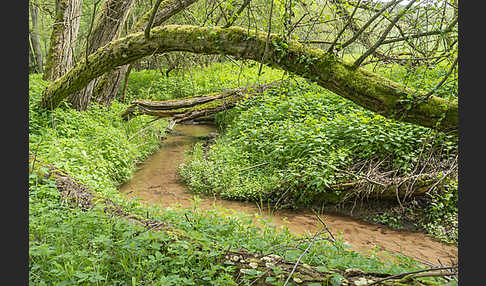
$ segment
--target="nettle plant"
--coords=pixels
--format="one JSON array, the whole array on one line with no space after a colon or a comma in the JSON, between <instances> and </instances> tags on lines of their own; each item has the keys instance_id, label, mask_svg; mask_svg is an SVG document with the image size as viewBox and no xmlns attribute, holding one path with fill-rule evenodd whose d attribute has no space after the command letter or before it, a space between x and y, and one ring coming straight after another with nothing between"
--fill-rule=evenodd
<instances>
[{"instance_id":1,"label":"nettle plant","mask_svg":"<svg viewBox=\"0 0 486 286\"><path fill-rule=\"evenodd\" d=\"M264 95L245 101L226 114L226 121L222 125L226 126L226 132L209 151L208 160L204 160L201 151L195 152L192 161L183 166L183 173L187 175L192 166L199 166L201 179L193 178L194 185L206 185L206 191L219 193L226 197L258 201L262 199L275 202L283 195L290 196L294 203L308 204L317 196L329 195L328 199L332 198L331 185L351 180L349 176L339 171L346 170L353 162L374 158L387 158L387 168L396 169L403 174L410 172L423 148L428 149L440 146L449 147L451 155L457 143L453 137L444 135L438 136L432 130L406 123L396 122L363 109L353 103L334 94L316 85L297 78L267 91ZM219 169L211 175L227 178L222 186L204 175L202 169ZM245 187L243 182L253 185L252 191ZM245 169L260 164L257 168Z\"/></svg>"},{"instance_id":2,"label":"nettle plant","mask_svg":"<svg viewBox=\"0 0 486 286\"><path fill-rule=\"evenodd\" d=\"M233 62L215 63L210 66L203 69L198 67L174 71L168 78L157 70L152 70L132 71L129 78L126 97L128 101L135 98L139 99L162 100L187 97L198 96L229 89L254 85L258 82L266 82L282 78L283 71L263 66L261 75L258 75L259 65L252 61L241 62L241 60L238 67Z\"/></svg>"}]
</instances>

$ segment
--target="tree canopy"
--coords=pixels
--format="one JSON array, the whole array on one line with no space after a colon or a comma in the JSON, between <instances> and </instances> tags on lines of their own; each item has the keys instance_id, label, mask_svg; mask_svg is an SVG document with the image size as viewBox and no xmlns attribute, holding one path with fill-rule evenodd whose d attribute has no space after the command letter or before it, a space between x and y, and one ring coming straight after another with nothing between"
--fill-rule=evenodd
<instances>
[{"instance_id":1,"label":"tree canopy","mask_svg":"<svg viewBox=\"0 0 486 286\"><path fill-rule=\"evenodd\" d=\"M131 6L129 1L96 10L98 2L92 3L92 12L85 50L80 52L76 62L70 70L72 60L59 60L58 64L63 77L57 76L45 91L41 107L54 108L59 105L60 101L84 88L94 80L98 82L97 92L109 88L112 99L118 91L128 64L161 54L165 55L169 61L174 52L188 52L198 54L231 56L243 60L252 60L288 71L314 81L320 85L370 110L387 117L445 131L457 132L458 118L457 91L446 97L433 94L457 74L457 36L454 32L457 27L457 3L453 1L391 1L387 2L330 0L326 1L274 1L270 3L255 1L242 1L239 5L234 1L217 2L207 1L182 1L167 0L151 3L150 10L140 3ZM432 90L407 87L407 82L395 82L377 75L370 70L371 66L403 65L413 73L414 67L425 65L436 65L444 61L451 61L450 70ZM51 48L63 38L72 38L77 35L67 37L57 30L53 30L51 38ZM74 14L66 15L63 9L57 9L55 21L67 21L66 17L78 18ZM73 104L74 108L85 109L91 96L89 91L84 100L78 96L78 104ZM105 18L116 24L103 40L96 40L110 25L104 23ZM128 13L140 15L140 19L132 22L133 29L128 28ZM55 2L58 8L74 5L72 0ZM117 14L104 13L116 7L124 11ZM106 75L102 81L96 79L108 73L114 80L112 85ZM122 74L112 75L113 70L122 66ZM52 57L57 52L53 50L48 54ZM46 70L51 70L51 59ZM127 36L117 39L122 33ZM67 59L74 57L68 54ZM150 28L157 25L162 27Z\"/></svg>"}]
</instances>

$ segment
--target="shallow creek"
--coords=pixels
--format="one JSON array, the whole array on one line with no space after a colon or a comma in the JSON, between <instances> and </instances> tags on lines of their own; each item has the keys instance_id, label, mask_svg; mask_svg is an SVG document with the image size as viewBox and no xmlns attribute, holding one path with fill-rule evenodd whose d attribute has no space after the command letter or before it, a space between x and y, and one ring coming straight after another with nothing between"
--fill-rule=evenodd
<instances>
[{"instance_id":1,"label":"shallow creek","mask_svg":"<svg viewBox=\"0 0 486 286\"><path fill-rule=\"evenodd\" d=\"M192 206L194 196L182 182L178 172L178 165L184 161L184 154L198 140L197 136L205 136L212 132L216 131L215 127L207 125L178 125L175 129L175 134L168 136L160 150L155 153L145 161L135 173L132 179L120 187L120 192L130 199L137 198L149 204L157 204L164 207L177 206L184 208ZM422 233L395 230L385 227L364 222L348 217L324 213L321 217L334 235L341 233L341 237L356 251L366 254L376 246L392 254L402 254L426 262L438 265L438 258L443 264L448 264L452 261L457 261L458 252L457 247L441 243ZM205 209L216 207L228 209L252 215L257 214L271 219L272 223L278 227L286 225L292 233L303 234L307 231L314 233L322 226L312 212L302 210L298 211L280 210L271 212L263 211L254 203L250 203L224 200L213 197L200 195L200 208Z\"/></svg>"}]
</instances>

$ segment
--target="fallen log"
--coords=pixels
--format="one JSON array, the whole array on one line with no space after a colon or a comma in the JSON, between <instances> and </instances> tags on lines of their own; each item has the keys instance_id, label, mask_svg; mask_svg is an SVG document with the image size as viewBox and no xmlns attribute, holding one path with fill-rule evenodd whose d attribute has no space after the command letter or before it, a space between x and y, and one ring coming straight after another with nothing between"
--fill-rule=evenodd
<instances>
[{"instance_id":1,"label":"fallen log","mask_svg":"<svg viewBox=\"0 0 486 286\"><path fill-rule=\"evenodd\" d=\"M173 230L166 222L159 222L131 214L124 209L123 206L119 205L107 198L100 198L95 191L92 190L81 182L62 170L49 163L45 162L41 160L31 153L29 153L29 163L33 163L30 172L36 172L41 176L45 178L54 180L56 187L60 194L62 203L66 204L72 207L77 207L85 211L93 209L96 204L102 205L105 213L125 219L131 223L143 225L157 230Z\"/></svg>"},{"instance_id":2,"label":"fallen log","mask_svg":"<svg viewBox=\"0 0 486 286\"><path fill-rule=\"evenodd\" d=\"M124 120L129 120L135 116L144 114L154 116L167 118L172 117L176 124L178 123L208 116L233 107L241 100L247 97L262 94L264 91L277 85L279 82L270 83L244 88L235 89L212 93L207 95L176 100L157 101L141 100L137 99L132 101L132 105L127 108L121 115Z\"/></svg>"}]
</instances>

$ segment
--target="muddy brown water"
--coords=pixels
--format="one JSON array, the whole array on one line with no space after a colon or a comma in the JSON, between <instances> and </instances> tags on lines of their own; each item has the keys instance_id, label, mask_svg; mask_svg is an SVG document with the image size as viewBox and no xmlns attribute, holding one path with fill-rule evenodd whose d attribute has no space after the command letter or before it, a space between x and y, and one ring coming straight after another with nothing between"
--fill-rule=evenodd
<instances>
[{"instance_id":1,"label":"muddy brown water","mask_svg":"<svg viewBox=\"0 0 486 286\"><path fill-rule=\"evenodd\" d=\"M178 170L178 165L184 161L184 154L198 140L197 136L205 136L217 129L211 125L178 125L175 129L175 134L169 135L163 144L162 148L142 163L139 170L135 172L134 177L120 187L120 192L130 199L136 198L147 204L157 204L163 207L174 207L191 208L194 196L182 182ZM438 265L438 258L442 263L449 264L457 261L458 251L457 247L439 242L422 233L395 230L382 226L372 224L344 216L324 213L321 217L334 235L338 234L350 245L352 249L366 255L377 246L382 250L382 258L387 259L385 253L402 254L430 264ZM271 212L261 210L256 204L252 203L222 200L218 198L198 195L201 199L199 208L208 209L214 207L223 208L252 215L257 214L263 217L270 218L271 222L278 227L286 225L290 231L296 234L314 233L323 227L311 211L302 211L279 210Z\"/></svg>"}]
</instances>

